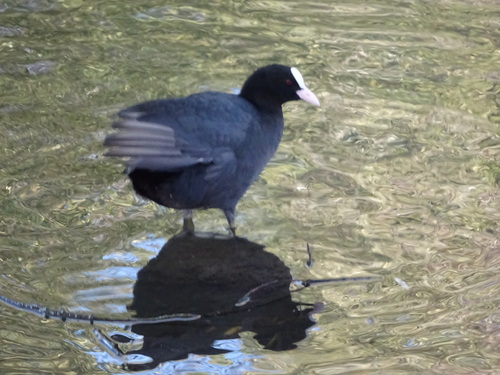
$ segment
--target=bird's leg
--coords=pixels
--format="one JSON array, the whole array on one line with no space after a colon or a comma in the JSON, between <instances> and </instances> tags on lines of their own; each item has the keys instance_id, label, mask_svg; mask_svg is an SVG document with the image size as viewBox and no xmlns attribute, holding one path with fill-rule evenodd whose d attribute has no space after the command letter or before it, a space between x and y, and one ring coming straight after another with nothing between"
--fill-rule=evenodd
<instances>
[{"instance_id":1,"label":"bird's leg","mask_svg":"<svg viewBox=\"0 0 500 375\"><path fill-rule=\"evenodd\" d=\"M192 210L191 210L185 209L187 210L183 210L183 231L188 232L194 232L195 229L194 224L192 217Z\"/></svg>"},{"instance_id":2,"label":"bird's leg","mask_svg":"<svg viewBox=\"0 0 500 375\"><path fill-rule=\"evenodd\" d=\"M234 224L234 215L235 217L234 211L234 207L233 209L229 209L223 210L229 225L229 229L230 229L234 237L236 237L236 228Z\"/></svg>"}]
</instances>

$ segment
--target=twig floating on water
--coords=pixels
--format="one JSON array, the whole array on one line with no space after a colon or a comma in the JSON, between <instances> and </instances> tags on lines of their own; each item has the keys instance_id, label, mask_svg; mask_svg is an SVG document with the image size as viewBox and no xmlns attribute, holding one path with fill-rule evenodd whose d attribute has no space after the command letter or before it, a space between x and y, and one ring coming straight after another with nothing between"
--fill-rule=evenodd
<instances>
[{"instance_id":1,"label":"twig floating on water","mask_svg":"<svg viewBox=\"0 0 500 375\"><path fill-rule=\"evenodd\" d=\"M377 276L362 276L360 277L342 277L338 278L318 279L294 280L293 283L299 286L307 287L318 284L334 283L347 282L357 282L361 281L365 282L378 281L382 279Z\"/></svg>"},{"instance_id":2,"label":"twig floating on water","mask_svg":"<svg viewBox=\"0 0 500 375\"><path fill-rule=\"evenodd\" d=\"M240 307L246 304L251 301L251 300L250 296L257 291L269 285L276 283L279 280L274 280L267 282L256 287L252 289L236 302L235 305L236 307Z\"/></svg>"},{"instance_id":3,"label":"twig floating on water","mask_svg":"<svg viewBox=\"0 0 500 375\"><path fill-rule=\"evenodd\" d=\"M307 243L306 246L307 251L308 255L308 259L306 263L307 267L311 267L313 264L312 254L311 249L309 243Z\"/></svg>"},{"instance_id":4,"label":"twig floating on water","mask_svg":"<svg viewBox=\"0 0 500 375\"><path fill-rule=\"evenodd\" d=\"M87 322L94 326L95 323L114 324L124 324L128 325L133 324L153 324L178 321L190 321L200 319L201 316L196 314L179 314L165 315L149 318L138 318L118 319L98 317L91 315L74 313L63 310L51 310L37 304L28 304L12 300L0 295L0 301L16 309L29 312L47 319L59 319L64 322L68 321L81 322Z\"/></svg>"}]
</instances>

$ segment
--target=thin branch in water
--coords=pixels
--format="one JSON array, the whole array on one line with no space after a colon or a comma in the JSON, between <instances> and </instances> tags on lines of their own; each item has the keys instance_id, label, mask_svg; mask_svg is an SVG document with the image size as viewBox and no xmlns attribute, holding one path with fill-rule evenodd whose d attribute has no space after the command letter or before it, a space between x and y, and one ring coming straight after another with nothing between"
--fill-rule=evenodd
<instances>
[{"instance_id":1,"label":"thin branch in water","mask_svg":"<svg viewBox=\"0 0 500 375\"><path fill-rule=\"evenodd\" d=\"M307 267L311 267L313 264L312 254L310 245L307 242L306 246L308 257L308 261L307 259L306 265Z\"/></svg>"},{"instance_id":2,"label":"thin branch in water","mask_svg":"<svg viewBox=\"0 0 500 375\"><path fill-rule=\"evenodd\" d=\"M293 291L298 291L313 285L322 284L334 283L351 282L368 282L377 281L381 280L381 277L375 276L362 276L358 277L344 277L336 278L320 279L292 280L292 284L300 288Z\"/></svg>"},{"instance_id":3,"label":"thin branch in water","mask_svg":"<svg viewBox=\"0 0 500 375\"><path fill-rule=\"evenodd\" d=\"M37 304L28 304L15 301L0 295L0 301L16 309L32 313L47 319L59 319L64 322L68 321L79 322L87 322L94 326L95 323L108 324L123 324L127 325L134 324L153 324L178 321L190 321L200 319L202 316L195 314L179 314L165 315L149 318L139 318L117 319L99 317L92 315L74 313L63 310L51 310Z\"/></svg>"},{"instance_id":4,"label":"thin branch in water","mask_svg":"<svg viewBox=\"0 0 500 375\"><path fill-rule=\"evenodd\" d=\"M252 294L263 288L272 284L276 283L278 280L274 280L267 282L260 285L252 289L236 302L235 305L236 307L240 307L250 302L251 300L251 294Z\"/></svg>"}]
</instances>

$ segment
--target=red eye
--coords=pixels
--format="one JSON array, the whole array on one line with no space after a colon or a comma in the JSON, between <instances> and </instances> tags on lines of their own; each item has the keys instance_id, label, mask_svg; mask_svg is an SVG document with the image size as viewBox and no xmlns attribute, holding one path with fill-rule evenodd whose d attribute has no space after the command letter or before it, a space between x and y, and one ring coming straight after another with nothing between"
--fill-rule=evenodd
<instances>
[{"instance_id":1,"label":"red eye","mask_svg":"<svg viewBox=\"0 0 500 375\"><path fill-rule=\"evenodd\" d=\"M293 85L293 84L292 80L288 79L286 79L285 82L285 84L289 86Z\"/></svg>"}]
</instances>

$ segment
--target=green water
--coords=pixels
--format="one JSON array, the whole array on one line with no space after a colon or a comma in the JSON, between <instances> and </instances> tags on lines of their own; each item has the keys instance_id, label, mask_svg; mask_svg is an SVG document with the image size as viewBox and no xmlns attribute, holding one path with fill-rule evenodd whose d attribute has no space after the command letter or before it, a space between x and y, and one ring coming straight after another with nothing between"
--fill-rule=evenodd
<instances>
[{"instance_id":1,"label":"green water","mask_svg":"<svg viewBox=\"0 0 500 375\"><path fill-rule=\"evenodd\" d=\"M248 331L222 344L234 351L226 355L196 355L162 364L156 373L301 374L488 374L500 373L500 277L500 7L498 1L325 1L205 2L26 0L0 2L0 294L18 301L98 315L126 317L137 273L181 227L181 215L135 197L118 161L103 158L102 142L115 111L140 101L208 90L235 91L254 68L274 62L298 67L322 104L318 109L296 101L285 106L286 133L274 159L239 204L236 219L239 233L280 257L298 280L367 275L382 277L378 282L315 286L299 296L306 302L324 302L324 310L314 315L316 323L293 351L270 351L262 348ZM86 374L123 373L120 361L101 345L89 324L48 320L0 304L0 374ZM225 219L218 210L195 213L197 230L225 233ZM307 242L312 247L313 267L305 268ZM119 327L100 327L109 333Z\"/></svg>"}]
</instances>

